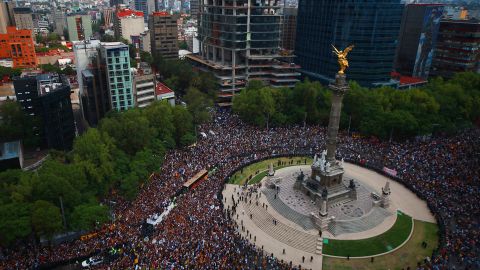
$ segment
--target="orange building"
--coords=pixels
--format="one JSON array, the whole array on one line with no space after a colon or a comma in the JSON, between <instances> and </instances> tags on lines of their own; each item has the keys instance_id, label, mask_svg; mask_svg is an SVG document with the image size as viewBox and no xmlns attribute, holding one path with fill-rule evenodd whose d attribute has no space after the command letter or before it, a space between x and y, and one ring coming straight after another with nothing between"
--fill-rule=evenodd
<instances>
[{"instance_id":1,"label":"orange building","mask_svg":"<svg viewBox=\"0 0 480 270\"><path fill-rule=\"evenodd\" d=\"M7 58L11 58L13 62L13 68L32 68L36 67L37 63L33 38L32 30L25 29L17 30L16 27L7 27L7 34L0 34L0 59Z\"/></svg>"}]
</instances>

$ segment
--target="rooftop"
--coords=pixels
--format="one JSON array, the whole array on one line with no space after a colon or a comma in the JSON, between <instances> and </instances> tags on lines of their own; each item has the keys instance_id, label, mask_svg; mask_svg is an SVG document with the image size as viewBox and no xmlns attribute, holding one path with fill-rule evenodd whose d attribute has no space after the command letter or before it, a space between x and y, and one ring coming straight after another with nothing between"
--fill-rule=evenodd
<instances>
[{"instance_id":1,"label":"rooftop","mask_svg":"<svg viewBox=\"0 0 480 270\"><path fill-rule=\"evenodd\" d=\"M143 12L139 11L137 11L129 9L122 9L117 12L117 16L118 18L135 17L142 17L142 19L144 15Z\"/></svg>"},{"instance_id":2,"label":"rooftop","mask_svg":"<svg viewBox=\"0 0 480 270\"><path fill-rule=\"evenodd\" d=\"M162 95L167 94L174 93L169 87L160 82L157 82L157 84L155 92L156 95Z\"/></svg>"},{"instance_id":3,"label":"rooftop","mask_svg":"<svg viewBox=\"0 0 480 270\"><path fill-rule=\"evenodd\" d=\"M64 78L57 74L51 73L47 73L49 74L41 74L37 76L37 80L38 84L37 86L38 92L40 96L45 95L46 95L59 89L66 85L67 83Z\"/></svg>"}]
</instances>

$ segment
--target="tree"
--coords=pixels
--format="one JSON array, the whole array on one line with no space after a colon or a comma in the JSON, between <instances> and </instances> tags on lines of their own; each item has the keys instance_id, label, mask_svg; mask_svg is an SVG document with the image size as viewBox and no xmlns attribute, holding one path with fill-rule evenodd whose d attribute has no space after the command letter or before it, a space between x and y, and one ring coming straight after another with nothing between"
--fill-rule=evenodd
<instances>
[{"instance_id":1,"label":"tree","mask_svg":"<svg viewBox=\"0 0 480 270\"><path fill-rule=\"evenodd\" d=\"M142 114L140 110L130 110L122 113L111 114L111 117L104 118L100 123L99 129L111 136L114 140L116 146L124 151L129 155L135 155L136 152L141 150L157 136L155 129L150 127L150 124L147 118ZM131 135L135 133L135 137Z\"/></svg>"},{"instance_id":2,"label":"tree","mask_svg":"<svg viewBox=\"0 0 480 270\"><path fill-rule=\"evenodd\" d=\"M21 69L17 68L12 68L8 67L0 66L0 79L3 79L5 76L10 78L10 79L16 76L20 76L22 71Z\"/></svg>"},{"instance_id":3,"label":"tree","mask_svg":"<svg viewBox=\"0 0 480 270\"><path fill-rule=\"evenodd\" d=\"M112 153L115 147L112 138L105 133L100 133L96 128L90 128L82 136L78 137L74 142L73 150L74 154L74 162L83 169L89 182L88 186L95 189L97 195L102 195L107 191L113 172L114 165Z\"/></svg>"},{"instance_id":4,"label":"tree","mask_svg":"<svg viewBox=\"0 0 480 270\"><path fill-rule=\"evenodd\" d=\"M108 207L104 205L92 204L83 204L76 207L75 208L71 216L72 223L71 227L76 230L83 230L87 231L92 229L98 224L103 224L109 220L109 216Z\"/></svg>"},{"instance_id":5,"label":"tree","mask_svg":"<svg viewBox=\"0 0 480 270\"><path fill-rule=\"evenodd\" d=\"M31 220L32 224L35 234L39 237L43 236L51 239L53 235L61 231L63 227L62 224L62 219L60 209L51 203L43 200L38 200L33 204L31 216Z\"/></svg>"},{"instance_id":6,"label":"tree","mask_svg":"<svg viewBox=\"0 0 480 270\"><path fill-rule=\"evenodd\" d=\"M0 106L0 141L5 141L22 140L26 147L32 147L37 145L39 141L38 137L34 133L34 127L38 125L38 119L32 116L25 114L22 109L19 103L11 100L7 100L2 104Z\"/></svg>"},{"instance_id":7,"label":"tree","mask_svg":"<svg viewBox=\"0 0 480 270\"><path fill-rule=\"evenodd\" d=\"M173 110L171 105L166 101L157 101L154 102L144 110L144 116L147 117L149 123L151 127L155 129L157 134L157 138L162 141L167 148L171 148L175 147L175 142L174 138L175 132L175 127L173 123Z\"/></svg>"},{"instance_id":8,"label":"tree","mask_svg":"<svg viewBox=\"0 0 480 270\"><path fill-rule=\"evenodd\" d=\"M25 238L32 233L32 229L30 219L30 205L25 203L10 203L8 204L0 204L0 243L4 246L8 246L12 244L15 240Z\"/></svg>"},{"instance_id":9,"label":"tree","mask_svg":"<svg viewBox=\"0 0 480 270\"><path fill-rule=\"evenodd\" d=\"M187 108L193 117L194 124L201 124L206 122L210 120L210 114L209 109L213 107L213 100L209 99L207 95L202 93L198 89L194 88L190 88L184 98L184 99L187 104Z\"/></svg>"},{"instance_id":10,"label":"tree","mask_svg":"<svg viewBox=\"0 0 480 270\"><path fill-rule=\"evenodd\" d=\"M177 143L177 145L185 146L187 146L182 144L182 142L181 138L185 135L192 132L194 128L193 127L193 123L192 116L188 111L187 109L182 106L176 106L173 110L174 121L175 129L175 139Z\"/></svg>"}]
</instances>

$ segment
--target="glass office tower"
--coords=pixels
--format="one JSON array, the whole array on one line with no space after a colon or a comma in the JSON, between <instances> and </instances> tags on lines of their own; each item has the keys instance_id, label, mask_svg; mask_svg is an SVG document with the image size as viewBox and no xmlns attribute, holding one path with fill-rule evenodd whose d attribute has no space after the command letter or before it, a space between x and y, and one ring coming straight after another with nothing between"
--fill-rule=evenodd
<instances>
[{"instance_id":1,"label":"glass office tower","mask_svg":"<svg viewBox=\"0 0 480 270\"><path fill-rule=\"evenodd\" d=\"M296 62L301 66L304 73L313 79L317 79L325 83L332 81L338 69L337 59L332 52L332 43L341 50L351 44L355 45L354 50L348 56L350 64L347 74L348 80L354 80L363 86L369 87L392 84L391 76L401 21L402 13L404 5L399 2L402 0L300 0L298 9L297 32L295 52L297 56Z\"/></svg>"}]
</instances>

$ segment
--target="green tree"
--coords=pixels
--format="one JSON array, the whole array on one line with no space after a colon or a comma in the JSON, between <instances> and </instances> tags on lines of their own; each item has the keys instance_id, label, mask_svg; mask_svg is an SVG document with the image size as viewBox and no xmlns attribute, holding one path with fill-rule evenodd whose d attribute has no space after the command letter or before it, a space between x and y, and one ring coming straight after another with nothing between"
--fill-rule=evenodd
<instances>
[{"instance_id":1,"label":"green tree","mask_svg":"<svg viewBox=\"0 0 480 270\"><path fill-rule=\"evenodd\" d=\"M38 200L33 204L31 216L31 221L35 234L39 237L43 236L51 239L53 235L62 231L62 219L60 209L51 203L43 200Z\"/></svg>"},{"instance_id":2,"label":"green tree","mask_svg":"<svg viewBox=\"0 0 480 270\"><path fill-rule=\"evenodd\" d=\"M209 110L213 107L213 101L205 94L201 92L195 88L190 88L184 98L184 99L187 104L187 108L193 117L194 124L201 124L206 122L210 120L210 114Z\"/></svg>"},{"instance_id":3,"label":"green tree","mask_svg":"<svg viewBox=\"0 0 480 270\"><path fill-rule=\"evenodd\" d=\"M121 113L114 113L109 116L111 117L104 118L100 123L100 130L107 133L114 139L116 146L124 151L129 155L133 155L148 145L157 135L155 129L151 127L147 118L142 114L140 110L131 110ZM135 133L135 137L131 135Z\"/></svg>"},{"instance_id":4,"label":"green tree","mask_svg":"<svg viewBox=\"0 0 480 270\"><path fill-rule=\"evenodd\" d=\"M97 224L103 224L109 220L109 216L108 207L104 205L92 204L83 204L76 207L75 208L71 216L72 223L71 227L76 230L89 230L94 229Z\"/></svg>"},{"instance_id":5,"label":"green tree","mask_svg":"<svg viewBox=\"0 0 480 270\"><path fill-rule=\"evenodd\" d=\"M31 234L32 230L30 216L30 205L25 203L9 203L7 204L0 204L0 243L4 246L8 246L12 244L15 240L25 238Z\"/></svg>"},{"instance_id":6,"label":"green tree","mask_svg":"<svg viewBox=\"0 0 480 270\"><path fill-rule=\"evenodd\" d=\"M37 145L39 141L38 137L34 133L34 127L39 124L37 119L24 113L19 103L11 100L7 100L0 105L0 141L5 141L22 140L25 146L29 148Z\"/></svg>"},{"instance_id":7,"label":"green tree","mask_svg":"<svg viewBox=\"0 0 480 270\"><path fill-rule=\"evenodd\" d=\"M192 116L185 107L181 106L175 106L173 110L174 121L175 129L175 139L178 145L185 146L182 142L181 138L185 135L192 132L194 129Z\"/></svg>"},{"instance_id":8,"label":"green tree","mask_svg":"<svg viewBox=\"0 0 480 270\"><path fill-rule=\"evenodd\" d=\"M113 175L114 161L112 153L115 148L113 141L107 133L100 133L96 128L90 128L82 136L78 137L74 142L73 150L74 154L74 162L83 169L89 182L88 186L97 192L97 195L103 195L107 190L110 183L111 175Z\"/></svg>"}]
</instances>

